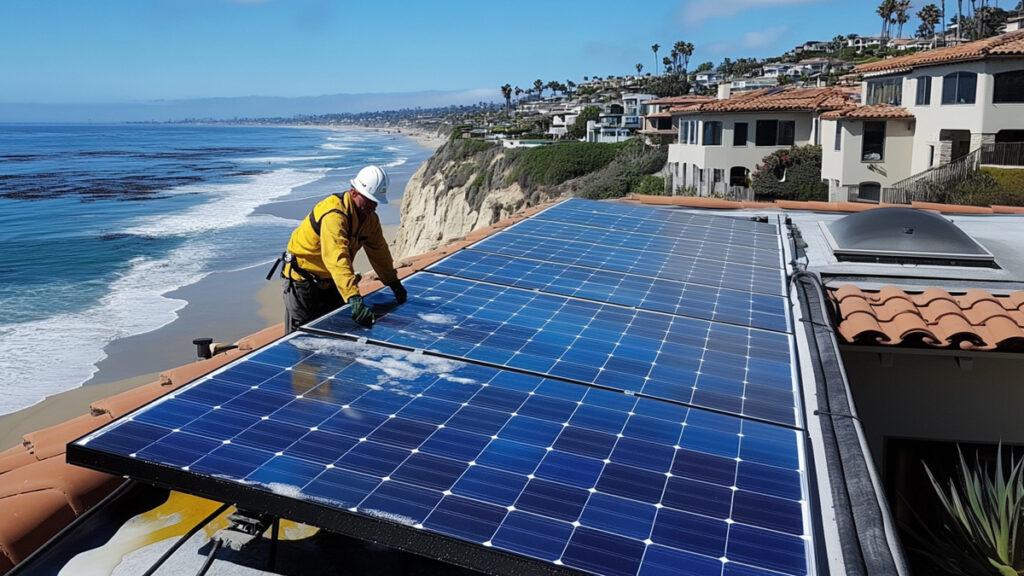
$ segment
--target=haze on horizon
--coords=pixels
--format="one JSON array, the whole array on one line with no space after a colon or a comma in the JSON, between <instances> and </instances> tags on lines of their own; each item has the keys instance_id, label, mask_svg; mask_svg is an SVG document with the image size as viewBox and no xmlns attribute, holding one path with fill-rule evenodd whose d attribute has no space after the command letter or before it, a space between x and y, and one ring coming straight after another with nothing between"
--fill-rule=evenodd
<instances>
[{"instance_id":1,"label":"haze on horizon","mask_svg":"<svg viewBox=\"0 0 1024 576\"><path fill-rule=\"evenodd\" d=\"M499 87L506 83L527 88L537 79L581 82L584 76L634 75L638 62L653 73L676 40L695 44L691 65L728 58L777 56L808 40L827 40L839 34L875 35L881 30L874 3L860 0L652 0L633 8L608 0L524 1L514 4L453 0L442 3L371 2L343 3L326 0L109 0L103 6L72 0L6 3L0 25L0 68L6 71L0 94L0 121L100 121L283 116L466 104L501 100ZM927 1L914 0L914 12ZM663 46L656 58L651 45Z\"/></svg>"}]
</instances>

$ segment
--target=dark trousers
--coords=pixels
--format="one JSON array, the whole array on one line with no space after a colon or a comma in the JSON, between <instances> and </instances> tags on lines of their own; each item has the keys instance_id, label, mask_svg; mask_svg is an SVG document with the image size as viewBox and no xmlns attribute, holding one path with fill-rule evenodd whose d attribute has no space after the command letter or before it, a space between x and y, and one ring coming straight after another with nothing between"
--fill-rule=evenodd
<instances>
[{"instance_id":1,"label":"dark trousers","mask_svg":"<svg viewBox=\"0 0 1024 576\"><path fill-rule=\"evenodd\" d=\"M286 333L292 332L300 326L337 309L343 305L344 301L333 282L326 282L316 283L283 279L283 291L285 314L285 325Z\"/></svg>"}]
</instances>

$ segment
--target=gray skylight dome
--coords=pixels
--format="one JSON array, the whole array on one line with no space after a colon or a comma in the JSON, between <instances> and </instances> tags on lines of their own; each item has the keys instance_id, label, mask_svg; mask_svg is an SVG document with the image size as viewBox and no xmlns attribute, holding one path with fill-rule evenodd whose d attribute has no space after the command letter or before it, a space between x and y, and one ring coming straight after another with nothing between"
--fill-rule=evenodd
<instances>
[{"instance_id":1,"label":"gray skylight dome","mask_svg":"<svg viewBox=\"0 0 1024 576\"><path fill-rule=\"evenodd\" d=\"M906 263L959 266L984 266L997 267L992 254L948 219L936 213L909 208L887 207L869 210L847 216L834 222L825 228L827 238L837 259L847 261Z\"/></svg>"}]
</instances>

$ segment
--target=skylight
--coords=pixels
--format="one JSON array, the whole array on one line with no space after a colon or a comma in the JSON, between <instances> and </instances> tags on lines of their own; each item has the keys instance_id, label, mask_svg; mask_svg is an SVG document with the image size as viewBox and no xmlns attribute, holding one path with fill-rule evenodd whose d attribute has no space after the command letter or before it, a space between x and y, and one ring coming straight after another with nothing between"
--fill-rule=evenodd
<instances>
[{"instance_id":1,"label":"skylight","mask_svg":"<svg viewBox=\"0 0 1024 576\"><path fill-rule=\"evenodd\" d=\"M947 218L935 213L910 208L889 207L869 210L847 216L828 225L821 224L826 238L836 257L839 261L999 268L991 253Z\"/></svg>"}]
</instances>

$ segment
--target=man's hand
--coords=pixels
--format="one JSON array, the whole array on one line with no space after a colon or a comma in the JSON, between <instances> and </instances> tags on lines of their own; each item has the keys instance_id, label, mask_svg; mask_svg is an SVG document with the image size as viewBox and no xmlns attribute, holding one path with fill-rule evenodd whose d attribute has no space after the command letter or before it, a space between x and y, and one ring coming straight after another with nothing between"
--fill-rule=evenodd
<instances>
[{"instance_id":1,"label":"man's hand","mask_svg":"<svg viewBox=\"0 0 1024 576\"><path fill-rule=\"evenodd\" d=\"M352 318L358 324L368 328L373 326L375 320L373 312L369 307L365 305L362 296L358 295L349 298L348 303L350 306Z\"/></svg>"},{"instance_id":2,"label":"man's hand","mask_svg":"<svg viewBox=\"0 0 1024 576\"><path fill-rule=\"evenodd\" d=\"M397 304L402 304L406 302L407 298L407 292L399 280L397 279L388 285L392 291L395 297Z\"/></svg>"}]
</instances>

